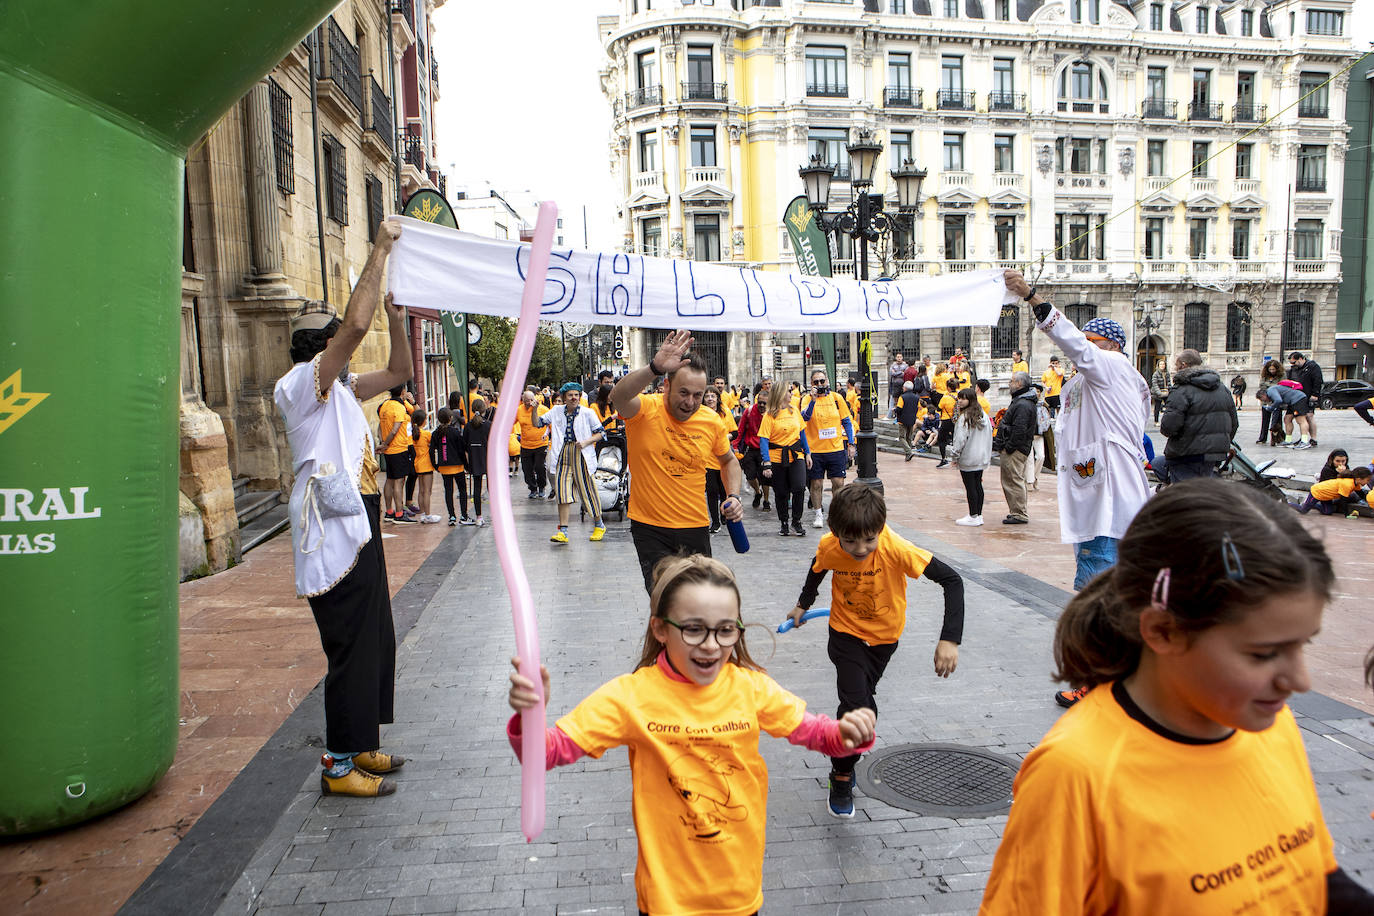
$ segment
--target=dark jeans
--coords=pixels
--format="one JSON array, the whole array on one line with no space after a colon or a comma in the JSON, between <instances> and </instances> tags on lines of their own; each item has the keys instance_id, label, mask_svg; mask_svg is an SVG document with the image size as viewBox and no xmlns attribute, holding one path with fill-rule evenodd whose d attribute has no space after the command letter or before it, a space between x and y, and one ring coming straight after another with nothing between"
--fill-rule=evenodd
<instances>
[{"instance_id":1,"label":"dark jeans","mask_svg":"<svg viewBox=\"0 0 1374 916\"><path fill-rule=\"evenodd\" d=\"M806 481L806 471L804 455L800 450L792 453L784 449L773 449L770 457L781 458L785 460L773 461L771 481L774 491L775 507L781 524L788 524L789 518L792 524L800 525L804 508ZM788 454L795 454L796 457L788 459Z\"/></svg>"},{"instance_id":2,"label":"dark jeans","mask_svg":"<svg viewBox=\"0 0 1374 916\"><path fill-rule=\"evenodd\" d=\"M527 449L522 447L520 451L520 459L526 485L532 491L542 491L548 486L546 464L547 445L536 449Z\"/></svg>"},{"instance_id":3,"label":"dark jeans","mask_svg":"<svg viewBox=\"0 0 1374 916\"><path fill-rule=\"evenodd\" d=\"M829 628L828 656L836 668L837 689L839 702L836 714L837 719L853 709L868 708L877 713L876 687L899 643L871 645L849 634ZM851 774L861 755L832 758L832 769L839 774Z\"/></svg>"},{"instance_id":4,"label":"dark jeans","mask_svg":"<svg viewBox=\"0 0 1374 916\"><path fill-rule=\"evenodd\" d=\"M700 554L708 557L712 556L709 531L707 527L669 528L651 525L631 519L631 534L637 553L646 590L651 593L654 567L665 556Z\"/></svg>"},{"instance_id":5,"label":"dark jeans","mask_svg":"<svg viewBox=\"0 0 1374 916\"><path fill-rule=\"evenodd\" d=\"M982 515L985 495L983 484L983 469L972 471L961 471L961 477L966 493L970 516L978 517Z\"/></svg>"},{"instance_id":6,"label":"dark jeans","mask_svg":"<svg viewBox=\"0 0 1374 916\"><path fill-rule=\"evenodd\" d=\"M1374 399L1367 399L1353 406L1354 411L1367 423L1374 425L1374 418L1371 418L1371 408L1374 407Z\"/></svg>"},{"instance_id":7,"label":"dark jeans","mask_svg":"<svg viewBox=\"0 0 1374 916\"><path fill-rule=\"evenodd\" d=\"M1216 477L1216 463L1203 460L1200 455L1171 459L1158 455L1151 465L1157 477L1164 483L1176 483L1188 479Z\"/></svg>"},{"instance_id":8,"label":"dark jeans","mask_svg":"<svg viewBox=\"0 0 1374 916\"><path fill-rule=\"evenodd\" d=\"M720 503L724 500L725 495L721 472L717 469L708 469L706 471L705 492L708 509L710 514L712 531L719 528L721 522L720 515Z\"/></svg>"},{"instance_id":9,"label":"dark jeans","mask_svg":"<svg viewBox=\"0 0 1374 916\"><path fill-rule=\"evenodd\" d=\"M1152 398L1153 410L1153 420L1155 424L1158 424L1159 418L1165 403L1163 398Z\"/></svg>"},{"instance_id":10,"label":"dark jeans","mask_svg":"<svg viewBox=\"0 0 1374 916\"><path fill-rule=\"evenodd\" d=\"M480 519L482 516L482 494L485 472L472 471L472 498L476 517Z\"/></svg>"},{"instance_id":11,"label":"dark jeans","mask_svg":"<svg viewBox=\"0 0 1374 916\"><path fill-rule=\"evenodd\" d=\"M441 474L443 482L445 503L450 517L455 517L453 498L453 491L456 483L459 496L459 503L462 517L466 517L468 513L468 498L465 473L460 472L456 474Z\"/></svg>"},{"instance_id":12,"label":"dark jeans","mask_svg":"<svg viewBox=\"0 0 1374 916\"><path fill-rule=\"evenodd\" d=\"M362 496L373 536L359 553L353 569L327 592L308 599L327 659L324 693L327 750L345 754L375 750L380 747L379 726L393 721L395 658L395 638L380 524L380 497L376 494Z\"/></svg>"}]
</instances>

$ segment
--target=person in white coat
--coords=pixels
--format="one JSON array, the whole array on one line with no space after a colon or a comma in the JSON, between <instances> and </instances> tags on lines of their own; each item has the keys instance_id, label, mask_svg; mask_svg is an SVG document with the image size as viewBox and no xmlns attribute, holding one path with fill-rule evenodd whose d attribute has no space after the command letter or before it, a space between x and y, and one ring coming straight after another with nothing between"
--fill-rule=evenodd
<instances>
[{"instance_id":1,"label":"person in white coat","mask_svg":"<svg viewBox=\"0 0 1374 916\"><path fill-rule=\"evenodd\" d=\"M991 424L980 404L974 388L965 388L957 394L954 436L951 456L959 469L966 493L969 514L954 523L963 526L983 526L982 512L984 501L983 473L990 466L992 449L992 431Z\"/></svg>"},{"instance_id":2,"label":"person in white coat","mask_svg":"<svg viewBox=\"0 0 1374 916\"><path fill-rule=\"evenodd\" d=\"M568 543L569 510L576 499L593 519L593 530L588 540L601 541L605 533L599 498L592 475L595 464L595 443L604 438L604 429L595 412L582 404L582 386L575 382L569 382L560 389L561 409L556 407L533 421L536 426L548 426L551 431L551 440L547 455L548 474L557 498L559 521L558 529L550 540L555 543Z\"/></svg>"}]
</instances>

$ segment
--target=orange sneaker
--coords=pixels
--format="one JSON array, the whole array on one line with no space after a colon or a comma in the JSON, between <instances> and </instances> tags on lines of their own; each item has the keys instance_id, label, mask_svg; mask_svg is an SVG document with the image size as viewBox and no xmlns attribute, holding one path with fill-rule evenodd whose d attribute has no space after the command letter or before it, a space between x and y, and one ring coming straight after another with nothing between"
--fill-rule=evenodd
<instances>
[{"instance_id":1,"label":"orange sneaker","mask_svg":"<svg viewBox=\"0 0 1374 916\"><path fill-rule=\"evenodd\" d=\"M1062 707L1067 708L1071 707L1084 697L1091 689L1088 685L1082 687L1069 689L1057 692L1054 696L1055 702Z\"/></svg>"},{"instance_id":2,"label":"orange sneaker","mask_svg":"<svg viewBox=\"0 0 1374 916\"><path fill-rule=\"evenodd\" d=\"M396 789L395 782L367 772L356 766L340 777L332 777L325 773L321 773L321 791L323 795L336 795L360 797L375 797L393 794Z\"/></svg>"}]
</instances>

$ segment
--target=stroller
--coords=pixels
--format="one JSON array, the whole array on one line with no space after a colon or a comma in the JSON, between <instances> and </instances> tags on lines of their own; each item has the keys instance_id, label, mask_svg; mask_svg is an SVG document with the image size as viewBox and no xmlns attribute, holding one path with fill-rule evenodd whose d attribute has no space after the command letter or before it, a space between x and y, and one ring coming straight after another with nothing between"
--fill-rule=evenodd
<instances>
[{"instance_id":1,"label":"stroller","mask_svg":"<svg viewBox=\"0 0 1374 916\"><path fill-rule=\"evenodd\" d=\"M602 513L617 512L620 521L624 521L629 499L629 481L630 475L627 464L627 443L623 432L609 433L597 446L597 461L593 476L597 495ZM585 518L586 511L584 507L580 513Z\"/></svg>"},{"instance_id":2,"label":"stroller","mask_svg":"<svg viewBox=\"0 0 1374 916\"><path fill-rule=\"evenodd\" d=\"M1255 489L1267 497L1280 502L1288 502L1283 490L1276 481L1276 476L1267 473L1276 462L1272 459L1257 465L1246 456L1238 443L1233 441L1226 458L1217 465L1216 476L1221 479L1237 480ZM1156 493L1170 482L1159 479L1158 473L1151 469L1157 482Z\"/></svg>"}]
</instances>

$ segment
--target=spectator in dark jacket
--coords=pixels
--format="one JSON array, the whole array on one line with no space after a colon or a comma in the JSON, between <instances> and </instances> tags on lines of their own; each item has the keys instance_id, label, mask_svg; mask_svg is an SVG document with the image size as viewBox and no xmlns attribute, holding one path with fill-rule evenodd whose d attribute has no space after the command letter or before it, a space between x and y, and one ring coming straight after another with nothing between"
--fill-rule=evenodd
<instances>
[{"instance_id":1,"label":"spectator in dark jacket","mask_svg":"<svg viewBox=\"0 0 1374 916\"><path fill-rule=\"evenodd\" d=\"M1289 354L1290 367L1287 374L1289 379L1298 382L1309 399L1310 412L1308 416L1308 423L1311 446L1315 447L1317 443L1316 416L1315 412L1323 383L1323 374L1321 368L1315 361L1308 359L1300 352L1294 351Z\"/></svg>"},{"instance_id":2,"label":"spectator in dark jacket","mask_svg":"<svg viewBox=\"0 0 1374 916\"><path fill-rule=\"evenodd\" d=\"M1168 438L1163 458L1158 458L1151 464L1162 481L1171 482L1189 478L1215 476L1217 464L1225 459L1238 429L1238 417L1233 396L1223 385L1217 372L1202 365L1202 358L1195 349L1183 349L1176 357L1173 384L1160 420L1160 432Z\"/></svg>"},{"instance_id":3,"label":"spectator in dark jacket","mask_svg":"<svg viewBox=\"0 0 1374 916\"><path fill-rule=\"evenodd\" d=\"M917 431L920 399L914 390L914 383L907 380L904 384L904 390L898 399L896 407L896 416L900 431L900 437L906 461L910 461L913 457L912 441Z\"/></svg>"},{"instance_id":4,"label":"spectator in dark jacket","mask_svg":"<svg viewBox=\"0 0 1374 916\"><path fill-rule=\"evenodd\" d=\"M1001 452L1000 467L1000 481L1008 507L1008 513L1002 524L1024 524L1028 523L1025 464L1031 451L1037 428L1036 409L1036 392L1031 386L1029 373L1019 371L1012 374L1009 386L1012 398L998 426L992 449Z\"/></svg>"}]
</instances>

